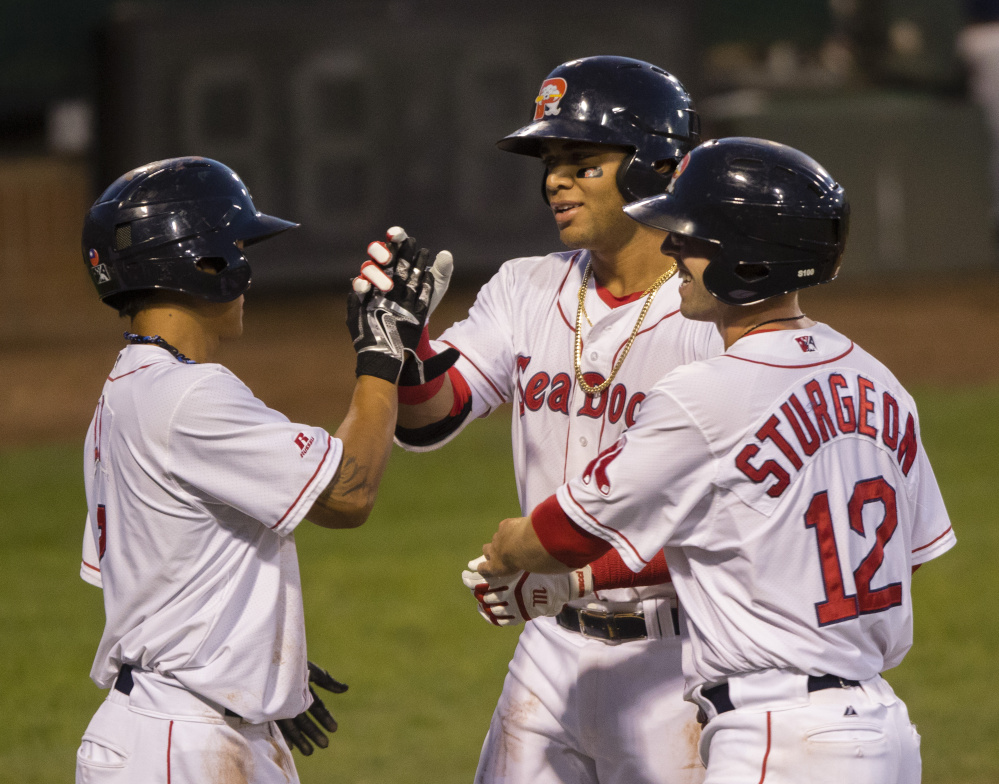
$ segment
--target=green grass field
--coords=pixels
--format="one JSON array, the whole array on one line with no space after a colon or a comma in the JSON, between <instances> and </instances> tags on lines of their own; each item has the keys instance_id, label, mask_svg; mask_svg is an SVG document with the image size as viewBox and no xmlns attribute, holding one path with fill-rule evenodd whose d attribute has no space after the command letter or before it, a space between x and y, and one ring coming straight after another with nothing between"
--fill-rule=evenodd
<instances>
[{"instance_id":1,"label":"green grass field","mask_svg":"<svg viewBox=\"0 0 999 784\"><path fill-rule=\"evenodd\" d=\"M470 427L457 441L437 453L413 456L396 449L375 514L361 530L337 532L304 525L296 535L302 568L311 657L351 685L348 694L326 700L342 726L330 749L298 760L302 782L463 784L471 781L481 742L516 639L516 631L489 628L478 616L459 576L465 562L476 555L500 518L517 512L510 460L508 419L502 413ZM79 738L104 695L87 678L104 619L99 591L78 579L84 509L80 445L75 444L0 452L0 713L0 782L27 784L71 781ZM999 550L997 446L999 442L999 387L952 392L917 388L924 437L960 541L957 548L915 575L916 643L903 665L887 676L908 705L923 737L924 781L936 784L994 784L999 778L999 709L994 668L999 645L993 559Z\"/></svg>"}]
</instances>

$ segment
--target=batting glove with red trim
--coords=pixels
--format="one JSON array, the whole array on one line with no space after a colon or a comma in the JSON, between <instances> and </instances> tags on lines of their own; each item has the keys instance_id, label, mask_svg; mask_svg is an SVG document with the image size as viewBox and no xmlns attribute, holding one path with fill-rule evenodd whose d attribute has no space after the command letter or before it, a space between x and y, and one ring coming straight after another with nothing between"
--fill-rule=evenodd
<instances>
[{"instance_id":1,"label":"batting glove with red trim","mask_svg":"<svg viewBox=\"0 0 999 784\"><path fill-rule=\"evenodd\" d=\"M417 247L416 241L399 226L388 229L385 242L374 242L368 245L368 259L362 264L359 275L352 280L352 291L348 304L348 322L358 355L358 375L365 373L396 381L403 386L420 386L441 376L458 360L459 354L455 348L422 356L418 350L419 334L416 343L411 345L412 325L407 310L422 321L421 332L448 288L453 268L453 257L447 250L439 252L430 264L427 249ZM419 301L414 303L402 293L401 309L391 301L400 302L399 283L405 284L415 293L419 288ZM399 338L404 345L397 350L393 337ZM397 369L395 361L400 355L403 361ZM372 352L372 356L362 356L366 352Z\"/></svg>"},{"instance_id":2,"label":"batting glove with red trim","mask_svg":"<svg viewBox=\"0 0 999 784\"><path fill-rule=\"evenodd\" d=\"M462 574L463 582L477 601L479 614L492 625L503 626L517 625L541 616L556 616L567 602L581 598L593 592L592 572L589 565L567 574L540 574L521 571L499 577L485 578L476 570L486 559L482 556L470 562Z\"/></svg>"}]
</instances>

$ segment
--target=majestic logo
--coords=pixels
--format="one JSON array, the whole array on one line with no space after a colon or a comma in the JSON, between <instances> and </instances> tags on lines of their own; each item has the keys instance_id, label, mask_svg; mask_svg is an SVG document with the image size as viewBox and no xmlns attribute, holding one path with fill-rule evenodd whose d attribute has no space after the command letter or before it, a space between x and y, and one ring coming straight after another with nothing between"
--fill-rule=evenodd
<instances>
[{"instance_id":1,"label":"majestic logo","mask_svg":"<svg viewBox=\"0 0 999 784\"><path fill-rule=\"evenodd\" d=\"M315 441L315 437L309 437L304 433L299 433L294 440L295 445L301 449L300 456L304 457L307 453Z\"/></svg>"},{"instance_id":2,"label":"majestic logo","mask_svg":"<svg viewBox=\"0 0 999 784\"><path fill-rule=\"evenodd\" d=\"M797 337L795 339L803 352L813 352L817 350L813 337L810 334L805 336Z\"/></svg>"},{"instance_id":3,"label":"majestic logo","mask_svg":"<svg viewBox=\"0 0 999 784\"><path fill-rule=\"evenodd\" d=\"M567 89L567 82L561 78L546 79L542 84L538 95L535 100L536 106L534 117L535 121L540 120L545 116L554 116L560 113L559 103L564 96Z\"/></svg>"}]
</instances>

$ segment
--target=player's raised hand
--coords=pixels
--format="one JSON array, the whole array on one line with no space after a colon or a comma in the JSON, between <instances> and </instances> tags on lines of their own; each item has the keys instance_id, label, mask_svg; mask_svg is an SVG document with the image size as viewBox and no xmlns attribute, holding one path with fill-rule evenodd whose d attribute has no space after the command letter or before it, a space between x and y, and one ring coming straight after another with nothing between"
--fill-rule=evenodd
<instances>
[{"instance_id":1,"label":"player's raised hand","mask_svg":"<svg viewBox=\"0 0 999 784\"><path fill-rule=\"evenodd\" d=\"M320 748L327 748L329 740L316 721L329 733L337 732L338 724L310 685L309 690L314 700L308 710L292 719L283 719L276 722L290 747L298 749L304 756L312 755L314 744ZM336 680L325 670L309 660L308 665L310 683L336 694L346 692L349 686Z\"/></svg>"},{"instance_id":2,"label":"player's raised hand","mask_svg":"<svg viewBox=\"0 0 999 784\"><path fill-rule=\"evenodd\" d=\"M429 314L429 308L435 285L434 275L429 271L429 250L418 247L412 238L399 239L400 235L396 232L390 256L379 269L387 247L375 242L369 249L369 256L373 253L379 260L369 259L363 267L364 275L354 280L348 299L347 323L357 355L356 375L374 375L397 384L407 356L415 357L421 334Z\"/></svg>"},{"instance_id":3,"label":"player's raised hand","mask_svg":"<svg viewBox=\"0 0 999 784\"><path fill-rule=\"evenodd\" d=\"M393 281L383 268L391 267L407 248L416 246L415 240L409 236L402 227L393 226L386 233L386 240L369 244L367 251L369 257L362 265L358 276L352 280L352 287L356 293L363 295L375 288L384 293L392 289ZM428 320L448 289L453 270L453 256L448 250L441 250L435 257L429 271L434 281L434 287L427 314Z\"/></svg>"},{"instance_id":4,"label":"player's raised hand","mask_svg":"<svg viewBox=\"0 0 999 784\"><path fill-rule=\"evenodd\" d=\"M566 603L593 592L592 573L589 566L566 574L539 574L522 571L507 575L484 577L478 570L487 559L483 556L469 562L467 569L462 572L462 580L477 601L479 614L492 625L503 626L518 625L537 617L557 615Z\"/></svg>"},{"instance_id":5,"label":"player's raised hand","mask_svg":"<svg viewBox=\"0 0 999 784\"><path fill-rule=\"evenodd\" d=\"M352 282L352 288L362 302L369 293L374 292L373 296L388 295L396 285L390 273L397 269L402 276L410 271L411 257L417 243L399 226L388 228L385 241L372 243L367 247L368 259L363 263L359 274ZM397 382L402 386L413 386L422 385L441 376L456 362L460 355L456 349L450 348L438 354L434 353L427 341L424 345L426 350L406 352L404 363ZM425 272L434 282L423 327L448 288L453 268L453 258L450 252L445 250L438 253L433 262Z\"/></svg>"}]
</instances>

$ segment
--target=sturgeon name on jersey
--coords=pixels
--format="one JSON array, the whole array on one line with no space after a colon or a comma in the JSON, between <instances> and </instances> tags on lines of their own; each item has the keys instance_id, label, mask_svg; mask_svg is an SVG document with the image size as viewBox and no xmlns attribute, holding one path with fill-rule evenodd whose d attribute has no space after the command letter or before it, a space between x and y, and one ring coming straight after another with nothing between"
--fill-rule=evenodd
<instances>
[{"instance_id":1,"label":"sturgeon name on jersey","mask_svg":"<svg viewBox=\"0 0 999 784\"><path fill-rule=\"evenodd\" d=\"M791 483L793 472L798 472L824 446L844 436L865 437L891 451L903 473L907 476L916 457L918 446L913 413L901 409L894 395L861 374L834 372L817 376L800 386L773 409L761 427L756 430L751 440L735 447L735 465L739 471L757 485L774 478L766 488L767 496L779 498Z\"/></svg>"},{"instance_id":2,"label":"sturgeon name on jersey","mask_svg":"<svg viewBox=\"0 0 999 784\"><path fill-rule=\"evenodd\" d=\"M545 407L552 412L568 415L573 381L569 373L562 371L553 375L545 371L534 372L526 382L522 382L532 357L517 355L519 412L522 418L527 411L536 412ZM608 422L615 424L624 418L626 428L633 425L641 403L646 397L645 393L639 392L629 395L626 385L617 382L598 396L585 396L583 404L574 414L600 420L606 412ZM606 380L602 374L587 371L583 376L588 385L597 386Z\"/></svg>"}]
</instances>

